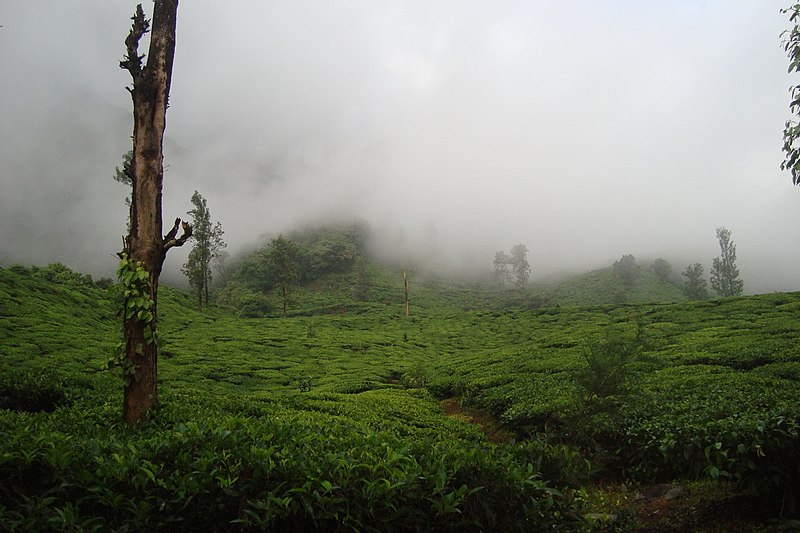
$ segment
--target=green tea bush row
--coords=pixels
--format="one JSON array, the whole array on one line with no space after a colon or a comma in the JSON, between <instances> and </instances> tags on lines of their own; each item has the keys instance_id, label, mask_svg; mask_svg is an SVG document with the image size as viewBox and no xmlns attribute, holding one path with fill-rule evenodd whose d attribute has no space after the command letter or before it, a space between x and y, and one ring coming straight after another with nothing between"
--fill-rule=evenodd
<instances>
[{"instance_id":1,"label":"green tea bush row","mask_svg":"<svg viewBox=\"0 0 800 533\"><path fill-rule=\"evenodd\" d=\"M388 433L363 431L363 426L306 411L256 417L220 413L210 406L187 403L181 409L163 409L150 426L133 432L110 423L93 415L82 417L74 411L32 415L0 411L0 516L0 521L8 530L150 530L197 531L201 530L358 531L542 531L569 524L579 528L582 522L566 496L542 480L533 462L520 460L520 456L488 444L426 439L400 439Z\"/></svg>"},{"instance_id":2,"label":"green tea bush row","mask_svg":"<svg viewBox=\"0 0 800 533\"><path fill-rule=\"evenodd\" d=\"M694 365L666 369L656 372L645 381L635 396L621 402L618 411L595 418L596 437L602 441L615 443L619 465L622 470L645 480L668 479L679 477L710 477L735 481L740 488L764 495L779 493L796 494L800 484L800 418L797 399L800 394L800 383L779 380L751 373L733 371L725 367Z\"/></svg>"}]
</instances>

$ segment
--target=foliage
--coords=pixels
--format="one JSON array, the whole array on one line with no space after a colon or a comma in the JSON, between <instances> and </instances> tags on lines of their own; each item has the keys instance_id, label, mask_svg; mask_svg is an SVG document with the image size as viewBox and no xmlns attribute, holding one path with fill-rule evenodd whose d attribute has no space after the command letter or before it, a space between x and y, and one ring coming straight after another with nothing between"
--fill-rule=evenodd
<instances>
[{"instance_id":1,"label":"foliage","mask_svg":"<svg viewBox=\"0 0 800 533\"><path fill-rule=\"evenodd\" d=\"M546 299L546 303L551 306L593 305L613 304L621 295L623 301L617 303L629 303L674 302L685 298L680 288L672 284L660 280L654 273L647 271L641 271L630 289L625 287L619 277L615 275L612 268L605 268L574 277L558 285Z\"/></svg>"},{"instance_id":2,"label":"foliage","mask_svg":"<svg viewBox=\"0 0 800 533\"><path fill-rule=\"evenodd\" d=\"M82 286L91 286L95 285L90 275L86 274L76 273L64 264L58 262L42 267L32 266L28 268L20 265L12 265L9 269L21 274L30 274L45 281L61 285Z\"/></svg>"},{"instance_id":3,"label":"foliage","mask_svg":"<svg viewBox=\"0 0 800 533\"><path fill-rule=\"evenodd\" d=\"M298 257L298 252L297 245L290 240L285 238L281 235L271 241L265 259L269 268L276 280L278 288L282 296L283 312L283 317L287 316L287 309L291 290L297 284L299 276Z\"/></svg>"},{"instance_id":4,"label":"foliage","mask_svg":"<svg viewBox=\"0 0 800 533\"><path fill-rule=\"evenodd\" d=\"M800 184L800 149L797 142L800 137L800 124L795 120L790 119L785 122L783 136L783 150L785 158L781 165L782 170L789 170L792 176L792 180L795 185ZM785 13L790 13L789 21L793 24L792 30L787 30L781 34L784 38L783 47L789 58L789 65L788 70L789 74L800 72L800 27L797 20L800 15L800 4L796 4L781 11ZM791 98L789 109L792 115L797 116L800 112L800 84L791 87Z\"/></svg>"},{"instance_id":5,"label":"foliage","mask_svg":"<svg viewBox=\"0 0 800 533\"><path fill-rule=\"evenodd\" d=\"M503 287L511 281L511 271L509 270L512 260L510 256L503 251L497 251L493 263L495 277L499 285Z\"/></svg>"},{"instance_id":6,"label":"foliage","mask_svg":"<svg viewBox=\"0 0 800 533\"><path fill-rule=\"evenodd\" d=\"M514 285L519 289L523 289L527 283L531 272L531 266L527 259L528 248L523 244L517 244L511 248L510 252L498 251L495 255L493 263L494 270L494 274L498 284L503 287L513 280Z\"/></svg>"},{"instance_id":7,"label":"foliage","mask_svg":"<svg viewBox=\"0 0 800 533\"><path fill-rule=\"evenodd\" d=\"M30 412L52 411L67 401L66 384L64 379L50 370L42 372L19 368L10 368L0 375L0 409L7 409Z\"/></svg>"},{"instance_id":8,"label":"foliage","mask_svg":"<svg viewBox=\"0 0 800 533\"><path fill-rule=\"evenodd\" d=\"M133 154L133 150L130 150L123 155L123 161L122 168L116 167L113 179L118 182L128 186L132 186L131 165Z\"/></svg>"},{"instance_id":9,"label":"foliage","mask_svg":"<svg viewBox=\"0 0 800 533\"><path fill-rule=\"evenodd\" d=\"M695 264L688 265L682 275L687 278L684 288L684 293L687 298L694 300L701 300L706 299L709 297L706 280L703 274L704 270L701 263L693 263Z\"/></svg>"},{"instance_id":10,"label":"foliage","mask_svg":"<svg viewBox=\"0 0 800 533\"><path fill-rule=\"evenodd\" d=\"M145 341L149 344L156 344L157 340L155 317L155 303L151 297L150 275L146 270L142 262L131 259L123 252L117 269L118 285L114 287L117 303L117 315L123 325L125 321L134 320L142 324L145 334ZM119 367L122 371L122 376L126 386L135 378L138 370L129 356L124 341L119 341L115 347L112 357L107 363L107 368ZM137 352L142 350L137 346Z\"/></svg>"},{"instance_id":11,"label":"foliage","mask_svg":"<svg viewBox=\"0 0 800 533\"><path fill-rule=\"evenodd\" d=\"M515 285L520 289L525 287L529 278L531 271L531 267L527 259L528 248L523 244L517 244L511 248L509 256L510 260L511 271L514 276Z\"/></svg>"},{"instance_id":12,"label":"foliage","mask_svg":"<svg viewBox=\"0 0 800 533\"><path fill-rule=\"evenodd\" d=\"M576 383L583 393L583 398L586 403L591 403L604 400L612 396L616 396L625 393L633 374L633 363L639 359L645 346L645 335L642 323L637 331L636 336L630 339L617 330L608 330L602 339L588 342L584 356L586 368L578 372L576 378Z\"/></svg>"},{"instance_id":13,"label":"foliage","mask_svg":"<svg viewBox=\"0 0 800 533\"><path fill-rule=\"evenodd\" d=\"M741 295L743 290L743 282L739 277L739 271L736 265L736 245L730 240L731 232L724 227L716 228L716 235L719 242L721 253L719 257L713 259L713 263L710 272L711 287L717 294L724 297L737 296Z\"/></svg>"},{"instance_id":14,"label":"foliage","mask_svg":"<svg viewBox=\"0 0 800 533\"><path fill-rule=\"evenodd\" d=\"M154 420L133 433L118 424L119 387L110 374L95 372L114 343L113 306L109 294L90 285L49 283L26 269L0 269L0 396L43 397L52 390L60 398L41 412L0 411L0 480L0 521L23 530L114 528L234 529L247 523L255 529L434 529L433 523L464 530L581 529L580 504L572 498L587 478L624 476L634 483L688 477L734 483L764 507L798 493L800 350L797 346L800 293L787 293L669 304L575 306L526 310L493 308L488 295L453 283L426 279L415 316L403 320L398 300L354 301L347 272L335 273L324 286L303 289L302 304L285 320L243 319L214 306L199 314L190 295L162 286L159 301L161 407ZM627 378L614 393L585 410L574 384L588 368L586 338L601 348L615 338L638 345L622 366ZM456 397L465 405L489 411L516 435L516 444L490 445L474 426L444 415L436 399ZM636 286L648 280L661 284L651 272L642 272ZM384 298L382 281L375 285L374 298Z\"/></svg>"},{"instance_id":15,"label":"foliage","mask_svg":"<svg viewBox=\"0 0 800 533\"><path fill-rule=\"evenodd\" d=\"M327 275L348 272L354 267L359 257L365 258L364 247L364 229L356 225L342 228L332 227L324 227L309 229L280 238L290 241L294 244L297 264L297 282L301 284L312 283ZM267 292L273 290L278 283L275 273L270 271L263 258L268 255L274 238L263 246L248 254L232 266L229 279L248 284L255 290Z\"/></svg>"},{"instance_id":16,"label":"foliage","mask_svg":"<svg viewBox=\"0 0 800 533\"><path fill-rule=\"evenodd\" d=\"M118 167L115 167L115 172L113 176L114 180L130 188L132 187L133 181L131 163L132 165L133 150L130 150L123 155L123 161L122 168ZM131 203L130 191L129 195L125 197L125 205L130 211ZM127 219L127 232L130 233L130 214Z\"/></svg>"},{"instance_id":17,"label":"foliage","mask_svg":"<svg viewBox=\"0 0 800 533\"><path fill-rule=\"evenodd\" d=\"M658 258L654 261L652 270L656 277L662 281L670 282L672 277L672 268L669 262L662 258Z\"/></svg>"},{"instance_id":18,"label":"foliage","mask_svg":"<svg viewBox=\"0 0 800 533\"><path fill-rule=\"evenodd\" d=\"M428 440L404 441L385 433L366 432L348 423L331 425L325 417L299 414L279 417L216 413L210 406L212 400L175 399L187 408L164 412L147 428L136 434L107 426L107 411L58 413L47 419L0 415L0 450L4 458L0 473L5 482L0 490L0 515L6 528L31 530L62 529L114 529L194 531L246 527L269 530L418 531L508 530L547 531L557 525L579 527L581 520L570 508L568 498L539 479L531 463L522 462L513 454L487 445Z\"/></svg>"},{"instance_id":19,"label":"foliage","mask_svg":"<svg viewBox=\"0 0 800 533\"><path fill-rule=\"evenodd\" d=\"M640 273L640 268L636 261L635 257L631 254L624 254L620 260L614 262L613 267L613 272L622 282L626 289L630 289L634 284Z\"/></svg>"},{"instance_id":20,"label":"foliage","mask_svg":"<svg viewBox=\"0 0 800 533\"><path fill-rule=\"evenodd\" d=\"M209 286L212 280L212 261L221 257L222 249L227 246L222 237L224 233L219 221L213 226L206 200L196 190L191 199L194 208L187 213L192 217L192 223L194 244L182 269L183 273L188 277L190 285L196 292L198 297L198 306L202 308L203 302L207 307L208 303Z\"/></svg>"},{"instance_id":21,"label":"foliage","mask_svg":"<svg viewBox=\"0 0 800 533\"><path fill-rule=\"evenodd\" d=\"M340 272L352 267L359 256L363 237L361 228L357 226L346 228L320 228L299 233L289 237L297 245L298 273L298 281L307 282L318 279L326 274Z\"/></svg>"},{"instance_id":22,"label":"foliage","mask_svg":"<svg viewBox=\"0 0 800 533\"><path fill-rule=\"evenodd\" d=\"M237 281L229 281L220 291L216 293L216 303L221 306L232 308L240 316L246 318L262 318L268 316L272 310L272 305L268 297L261 292L254 291L245 284Z\"/></svg>"}]
</instances>

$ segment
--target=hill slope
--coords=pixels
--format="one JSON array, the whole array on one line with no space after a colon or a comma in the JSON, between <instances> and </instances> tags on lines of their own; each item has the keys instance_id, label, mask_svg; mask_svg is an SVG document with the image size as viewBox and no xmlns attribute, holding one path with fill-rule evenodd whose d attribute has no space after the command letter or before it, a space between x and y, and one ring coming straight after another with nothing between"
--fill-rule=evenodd
<instances>
[{"instance_id":1,"label":"hill slope","mask_svg":"<svg viewBox=\"0 0 800 533\"><path fill-rule=\"evenodd\" d=\"M298 246L298 286L294 289L290 307L294 313L332 312L343 309L356 309L374 304L402 305L404 298L402 271L409 273L412 307L446 307L463 310L477 309L532 308L569 305L603 305L625 303L675 302L685 299L679 286L659 280L652 272L641 272L632 287L625 287L609 267L573 277L561 283L554 289L544 285L531 284L523 290L507 287L501 288L493 281L487 266L487 278L482 280L468 280L425 271L423 267L411 268L379 262L369 254L367 228L356 226L312 228L289 236ZM265 257L269 251L268 243L236 262L216 294L221 304L237 309L242 316L256 317L275 316L283 306L276 289L276 275L269 271Z\"/></svg>"},{"instance_id":2,"label":"hill slope","mask_svg":"<svg viewBox=\"0 0 800 533\"><path fill-rule=\"evenodd\" d=\"M646 271L641 272L630 288L626 287L619 278L614 275L612 267L592 271L572 278L560 284L548 298L548 305L595 305L629 303L664 303L681 301L686 299L680 287L660 279L654 273Z\"/></svg>"}]
</instances>

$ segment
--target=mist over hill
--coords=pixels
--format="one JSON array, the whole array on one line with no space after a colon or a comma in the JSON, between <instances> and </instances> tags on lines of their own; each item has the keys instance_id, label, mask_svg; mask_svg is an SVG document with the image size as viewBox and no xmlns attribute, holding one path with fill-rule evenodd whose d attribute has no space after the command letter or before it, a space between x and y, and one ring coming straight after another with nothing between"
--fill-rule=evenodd
<instances>
[{"instance_id":1,"label":"mist over hill","mask_svg":"<svg viewBox=\"0 0 800 533\"><path fill-rule=\"evenodd\" d=\"M530 248L534 280L565 269L579 274L607 266L623 254L667 258L678 269L698 261L707 265L717 253L713 230L722 224L733 231L747 292L800 289L796 267L800 227L793 220L797 195L780 168L780 131L786 119L788 76L779 36L788 24L778 1L719 6L701 2L594 5L512 2L506 5L469 1L448 8L415 1L398 8L360 1L343 10L323 2L282 6L251 2L242 10L224 10L205 0L180 5L179 36L167 129L164 219L186 215L194 189L206 196L214 218L223 223L231 253L258 245L259 235L288 233L303 225L345 216L366 220L374 230L374 254L399 263L417 262L432 271L481 275L495 252L523 242ZM0 262L44 265L59 261L96 276L112 276L125 226L124 188L110 178L131 144L130 79L118 68L135 3L88 0L79 4L13 1L0 15L0 60L14 76L2 76L0 172ZM178 284L186 250L174 250L166 264L166 278ZM583 90L589 78L595 90Z\"/></svg>"},{"instance_id":2,"label":"mist over hill","mask_svg":"<svg viewBox=\"0 0 800 533\"><path fill-rule=\"evenodd\" d=\"M540 280L533 278L521 288L508 281L501 283L495 272L487 267L472 272L443 270L420 259L401 261L374 250L375 235L367 223L342 223L325 226L308 226L284 236L297 245L297 292L293 298L297 309L310 306L335 307L349 301L388 303L403 301L402 273L406 272L410 281L412 302L423 305L431 300L450 301L456 307L468 309L481 308L536 308L541 307L653 302L674 302L684 299L681 276L674 272L664 280L654 273L651 265L637 265L637 276L630 285L626 284L610 265L606 268L580 274L565 273ZM261 316L278 307L276 292L276 273L269 267L270 239L265 237L261 245L246 253L237 254L226 261L225 274L217 279L213 292L219 302L239 309L247 315Z\"/></svg>"}]
</instances>

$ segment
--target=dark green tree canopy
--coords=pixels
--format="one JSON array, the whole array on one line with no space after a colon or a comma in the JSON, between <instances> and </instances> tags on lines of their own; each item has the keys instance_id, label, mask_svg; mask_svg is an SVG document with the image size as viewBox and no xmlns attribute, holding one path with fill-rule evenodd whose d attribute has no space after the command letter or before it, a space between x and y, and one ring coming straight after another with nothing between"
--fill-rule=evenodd
<instances>
[{"instance_id":1,"label":"dark green tree canopy","mask_svg":"<svg viewBox=\"0 0 800 533\"><path fill-rule=\"evenodd\" d=\"M704 269L701 263L693 263L695 264L688 265L682 275L687 278L686 284L684 288L684 292L687 298L697 300L707 299L709 295L707 287L707 282L704 276Z\"/></svg>"},{"instance_id":2,"label":"dark green tree canopy","mask_svg":"<svg viewBox=\"0 0 800 533\"><path fill-rule=\"evenodd\" d=\"M669 282L672 275L672 268L669 262L662 258L659 258L654 261L653 266L653 272L660 280Z\"/></svg>"},{"instance_id":3,"label":"dark green tree canopy","mask_svg":"<svg viewBox=\"0 0 800 533\"><path fill-rule=\"evenodd\" d=\"M640 274L640 268L636 261L635 257L631 254L626 254L613 264L613 272L622 282L626 288L631 288Z\"/></svg>"}]
</instances>

